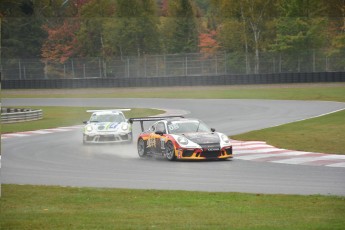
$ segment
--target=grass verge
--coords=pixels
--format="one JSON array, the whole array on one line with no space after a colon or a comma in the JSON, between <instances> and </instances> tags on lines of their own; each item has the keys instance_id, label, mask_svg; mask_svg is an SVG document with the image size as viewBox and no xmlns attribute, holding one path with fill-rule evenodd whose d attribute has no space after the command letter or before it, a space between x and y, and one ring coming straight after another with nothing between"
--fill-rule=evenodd
<instances>
[{"instance_id":1,"label":"grass verge","mask_svg":"<svg viewBox=\"0 0 345 230\"><path fill-rule=\"evenodd\" d=\"M332 196L267 195L257 194L193 192L181 191L136 190L118 189L74 188L68 187L17 185L3 185L1 203L1 229L266 229L342 229L345 225L345 198Z\"/></svg>"},{"instance_id":2,"label":"grass verge","mask_svg":"<svg viewBox=\"0 0 345 230\"><path fill-rule=\"evenodd\" d=\"M179 98L202 99L265 99L288 100L314 100L337 101L345 102L345 83L333 83L331 84L288 84L266 85L232 86L191 87L178 87L144 88L124 88L80 89L65 89L39 90L39 92L36 90L2 90L2 98L38 98L42 97L49 98Z\"/></svg>"},{"instance_id":3,"label":"grass verge","mask_svg":"<svg viewBox=\"0 0 345 230\"><path fill-rule=\"evenodd\" d=\"M83 125L82 122L88 120L91 114L85 111L91 109L108 109L110 108L92 107L75 107L43 106L36 109L42 109L44 116L44 118L40 120L26 122L5 124L1 124L1 132L4 133L20 132L59 127L77 125ZM134 108L129 111L125 111L124 113L127 118L132 117L144 116L148 116L160 114L164 112L163 110L150 109Z\"/></svg>"},{"instance_id":4,"label":"grass verge","mask_svg":"<svg viewBox=\"0 0 345 230\"><path fill-rule=\"evenodd\" d=\"M292 123L279 126L246 133L238 135L232 136L233 139L246 141L251 140L256 140L265 141L269 144L278 147L286 149L295 150L315 152L339 154L345 154L345 147L344 143L345 137L345 110L320 117Z\"/></svg>"}]
</instances>

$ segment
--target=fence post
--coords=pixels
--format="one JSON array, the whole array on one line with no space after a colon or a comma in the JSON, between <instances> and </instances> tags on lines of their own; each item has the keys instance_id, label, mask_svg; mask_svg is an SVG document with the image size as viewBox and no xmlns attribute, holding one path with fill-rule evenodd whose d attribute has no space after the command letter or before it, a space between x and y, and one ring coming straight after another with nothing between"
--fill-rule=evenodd
<instances>
[{"instance_id":1,"label":"fence post","mask_svg":"<svg viewBox=\"0 0 345 230\"><path fill-rule=\"evenodd\" d=\"M26 68L24 64L23 71L24 79L26 79Z\"/></svg>"},{"instance_id":2,"label":"fence post","mask_svg":"<svg viewBox=\"0 0 345 230\"><path fill-rule=\"evenodd\" d=\"M99 77L102 78L102 67L100 58L98 58L99 62Z\"/></svg>"},{"instance_id":3,"label":"fence post","mask_svg":"<svg viewBox=\"0 0 345 230\"><path fill-rule=\"evenodd\" d=\"M188 76L188 58L189 57L185 56L185 76Z\"/></svg>"},{"instance_id":4,"label":"fence post","mask_svg":"<svg viewBox=\"0 0 345 230\"><path fill-rule=\"evenodd\" d=\"M103 60L103 58L101 62L103 62L103 66L104 66L103 72L104 78L107 78L107 64L106 60Z\"/></svg>"},{"instance_id":5,"label":"fence post","mask_svg":"<svg viewBox=\"0 0 345 230\"><path fill-rule=\"evenodd\" d=\"M215 64L216 62L215 68L216 76L218 73L218 62L217 53L215 56Z\"/></svg>"},{"instance_id":6,"label":"fence post","mask_svg":"<svg viewBox=\"0 0 345 230\"><path fill-rule=\"evenodd\" d=\"M73 59L71 59L72 73L73 78L75 78L74 64Z\"/></svg>"},{"instance_id":7,"label":"fence post","mask_svg":"<svg viewBox=\"0 0 345 230\"><path fill-rule=\"evenodd\" d=\"M130 68L129 65L130 65L130 61L128 57L127 58L127 77L129 78L130 73L129 75Z\"/></svg>"},{"instance_id":8,"label":"fence post","mask_svg":"<svg viewBox=\"0 0 345 230\"><path fill-rule=\"evenodd\" d=\"M275 57L273 57L273 72L271 73L275 73L276 66L274 65L276 65L275 61Z\"/></svg>"},{"instance_id":9,"label":"fence post","mask_svg":"<svg viewBox=\"0 0 345 230\"><path fill-rule=\"evenodd\" d=\"M20 58L18 63L19 65L19 79L22 80L21 71L21 63Z\"/></svg>"},{"instance_id":10,"label":"fence post","mask_svg":"<svg viewBox=\"0 0 345 230\"><path fill-rule=\"evenodd\" d=\"M164 77L166 77L167 73L166 59L166 55L165 53L163 57L164 59Z\"/></svg>"},{"instance_id":11,"label":"fence post","mask_svg":"<svg viewBox=\"0 0 345 230\"><path fill-rule=\"evenodd\" d=\"M147 59L145 54L144 59L144 76L146 79L147 75Z\"/></svg>"},{"instance_id":12,"label":"fence post","mask_svg":"<svg viewBox=\"0 0 345 230\"><path fill-rule=\"evenodd\" d=\"M228 71L227 64L227 54L225 51L224 56L224 61L225 69L225 73L226 75Z\"/></svg>"},{"instance_id":13,"label":"fence post","mask_svg":"<svg viewBox=\"0 0 345 230\"><path fill-rule=\"evenodd\" d=\"M315 50L313 50L313 72L315 72L315 60L316 62L315 57Z\"/></svg>"}]
</instances>

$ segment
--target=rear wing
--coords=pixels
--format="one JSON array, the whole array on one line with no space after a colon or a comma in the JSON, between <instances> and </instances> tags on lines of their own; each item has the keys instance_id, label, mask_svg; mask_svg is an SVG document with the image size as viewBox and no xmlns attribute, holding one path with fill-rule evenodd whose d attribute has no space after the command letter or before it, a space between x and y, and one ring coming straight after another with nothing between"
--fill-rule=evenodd
<instances>
[{"instance_id":1,"label":"rear wing","mask_svg":"<svg viewBox=\"0 0 345 230\"><path fill-rule=\"evenodd\" d=\"M141 117L133 118L129 118L129 122L132 124L134 122L140 122L142 132L143 130L144 132L144 127L143 125L144 121L156 121L172 118L184 118L184 116L165 116L161 117Z\"/></svg>"},{"instance_id":2,"label":"rear wing","mask_svg":"<svg viewBox=\"0 0 345 230\"><path fill-rule=\"evenodd\" d=\"M87 110L87 112L95 112L110 111L114 112L123 111L129 111L132 109L105 109L103 110Z\"/></svg>"}]
</instances>

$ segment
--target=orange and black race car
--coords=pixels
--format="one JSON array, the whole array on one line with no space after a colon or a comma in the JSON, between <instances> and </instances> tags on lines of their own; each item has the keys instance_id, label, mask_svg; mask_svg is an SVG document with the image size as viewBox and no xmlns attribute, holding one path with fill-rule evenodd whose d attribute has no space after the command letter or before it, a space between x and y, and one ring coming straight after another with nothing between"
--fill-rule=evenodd
<instances>
[{"instance_id":1,"label":"orange and black race car","mask_svg":"<svg viewBox=\"0 0 345 230\"><path fill-rule=\"evenodd\" d=\"M142 133L138 136L137 147L139 156L144 157L148 155L156 155L163 156L172 161L177 159L184 160L226 159L232 158L232 146L229 139L225 134L217 132L213 129L209 128L205 123L197 119L184 118L181 116L175 116L171 117L154 117L132 118L128 119L132 123L136 121L141 122ZM157 121L151 125L148 130L144 131L143 124L144 121Z\"/></svg>"}]
</instances>

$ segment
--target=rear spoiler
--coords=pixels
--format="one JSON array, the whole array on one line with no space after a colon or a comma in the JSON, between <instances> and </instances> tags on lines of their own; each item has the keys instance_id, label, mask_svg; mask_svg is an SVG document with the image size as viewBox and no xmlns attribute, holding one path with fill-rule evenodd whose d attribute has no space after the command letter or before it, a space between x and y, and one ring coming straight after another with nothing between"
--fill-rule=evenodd
<instances>
[{"instance_id":1,"label":"rear spoiler","mask_svg":"<svg viewBox=\"0 0 345 230\"><path fill-rule=\"evenodd\" d=\"M144 127L143 125L144 121L156 121L172 118L184 118L184 116L164 116L162 117L144 117L130 118L128 119L131 124L134 122L140 122L142 132L143 130L144 132Z\"/></svg>"},{"instance_id":2,"label":"rear spoiler","mask_svg":"<svg viewBox=\"0 0 345 230\"><path fill-rule=\"evenodd\" d=\"M123 111L129 111L132 109L105 109L103 110L87 110L87 112L95 112L110 111L114 112Z\"/></svg>"}]
</instances>

